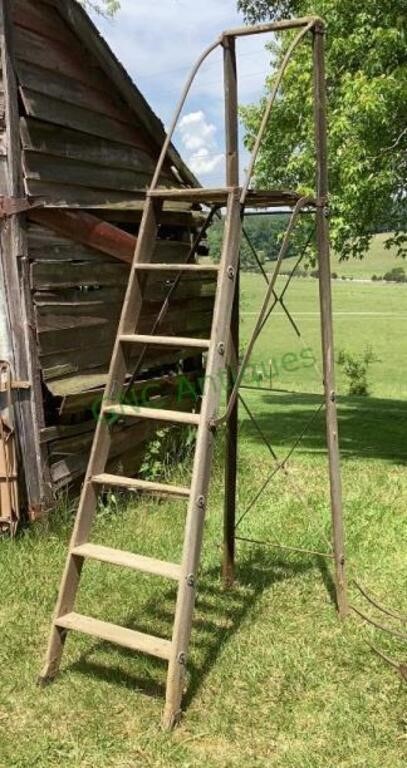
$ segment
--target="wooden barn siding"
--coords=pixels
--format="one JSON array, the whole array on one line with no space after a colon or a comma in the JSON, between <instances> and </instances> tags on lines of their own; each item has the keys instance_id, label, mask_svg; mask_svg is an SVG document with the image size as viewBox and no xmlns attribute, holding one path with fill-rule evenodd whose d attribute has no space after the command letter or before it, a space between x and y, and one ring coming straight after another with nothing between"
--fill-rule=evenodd
<instances>
[{"instance_id":1,"label":"wooden barn siding","mask_svg":"<svg viewBox=\"0 0 407 768\"><path fill-rule=\"evenodd\" d=\"M34 224L30 224L28 231L28 247L30 259L31 288L33 293L40 360L44 380L48 381L66 376L81 375L92 370L106 371L109 364L129 274L129 266L93 249L74 243ZM212 276L203 279L194 275L186 275L178 289L162 327L162 333L176 335L190 334L197 337L206 337L209 333L215 283ZM148 333L171 284L171 277L155 275L147 278L141 328L141 332ZM189 249L188 243L167 240L158 241L153 260L178 263L185 259ZM146 357L146 367L156 367L185 357L185 350L159 353L155 350Z\"/></svg>"},{"instance_id":2,"label":"wooden barn siding","mask_svg":"<svg viewBox=\"0 0 407 768\"><path fill-rule=\"evenodd\" d=\"M65 382L67 395L54 396L47 427L42 432L42 442L48 447L50 472L55 490L81 477L85 470L94 429L94 405L103 395L103 384L108 369L128 278L129 266L94 249L76 243L34 223L30 223L27 231L31 287L35 310L35 321L42 376L51 393L64 392ZM161 329L162 334L208 337L210 333L215 285L214 277L187 275L178 288ZM110 467L115 468L118 462L130 472L137 468L145 440L153 434L156 425L139 423L115 430ZM153 274L146 282L141 332L148 333L167 294L172 277ZM146 355L140 381L135 385L140 392L146 385L146 378L168 367L175 370L191 353L184 349L152 348ZM191 403L183 400L180 404L174 392L175 377L161 374L151 379L155 395L163 406L186 409ZM153 258L157 262L184 262L190 247L187 240L158 240ZM173 236L186 237L185 228L173 229ZM200 376L201 372L197 361L190 376ZM90 390L95 377L99 377L100 386ZM134 349L134 358L141 351Z\"/></svg>"},{"instance_id":3,"label":"wooden barn siding","mask_svg":"<svg viewBox=\"0 0 407 768\"><path fill-rule=\"evenodd\" d=\"M31 295L29 284L27 245L24 226L25 214L20 214L9 219L1 229L1 281L7 316L6 330L9 343L7 358L11 363L14 376L18 379L31 382L28 390L16 390L13 399L13 414L16 431L20 443L21 463L19 477L21 484L21 498L27 502L29 514L35 518L49 494L47 465L41 448L39 432L45 424L39 366L37 358L36 340ZM1 65L4 100L4 116L2 122L2 137L3 165L6 169L6 183L3 191L10 197L21 198L25 192L22 176L21 147L19 133L19 103L13 41L12 0L0 0Z\"/></svg>"},{"instance_id":4,"label":"wooden barn siding","mask_svg":"<svg viewBox=\"0 0 407 768\"><path fill-rule=\"evenodd\" d=\"M101 392L89 393L88 412L87 418L80 423L43 428L41 435L42 442L48 449L51 474L54 487L57 490L79 479L85 472L94 432L94 416L92 412L96 409L102 396ZM154 433L157 427L154 422L138 421L112 427L113 438L108 469L113 472L131 475L136 472L143 457L143 449L146 442ZM197 404L185 387L185 377L189 380L189 386L198 392L199 384L196 380L198 373L195 372L183 375L183 382L175 375L149 380L139 381L134 388L135 396L142 398L148 387L160 385L160 394L154 398L153 403L158 407L187 410Z\"/></svg>"},{"instance_id":5,"label":"wooden barn siding","mask_svg":"<svg viewBox=\"0 0 407 768\"><path fill-rule=\"evenodd\" d=\"M8 190L7 185L7 145L5 115L5 98L2 72L0 67L0 195L7 195ZM10 343L8 326L7 321L6 293L5 288L5 282L0 264L0 359L10 359Z\"/></svg>"},{"instance_id":6,"label":"wooden barn siding","mask_svg":"<svg viewBox=\"0 0 407 768\"><path fill-rule=\"evenodd\" d=\"M140 215L140 195L151 179L159 147L138 116L118 94L107 73L77 37L54 6L48 0L13 0L15 68L20 98L20 132L24 189L29 196L44 198L50 207L103 208L103 217L136 234ZM46 228L27 221L27 260L38 358L44 386L45 424L41 424L41 443L54 490L80 479L85 472L95 424L92 406L102 394L129 272L129 267L96 250L71 241ZM188 276L178 293L162 329L162 333L209 337L215 284L213 278L203 280ZM164 407L189 408L193 401L179 403L175 393L176 375L163 375L166 369L176 369L188 350L155 350L146 357L143 375L159 388L156 402ZM140 422L115 427L110 468L130 473L137 471L145 441L155 432L156 424ZM158 241L155 260L177 262L185 259L195 222L189 211L166 212L163 236L173 239ZM168 277L156 276L147 282L142 331L148 332L169 286ZM201 375L199 359L187 360L186 367L192 379ZM173 186L177 184L168 162L160 183ZM0 161L6 163L0 111ZM140 380L135 387L142 388L146 383ZM0 189L3 182L0 164Z\"/></svg>"},{"instance_id":7,"label":"wooden barn siding","mask_svg":"<svg viewBox=\"0 0 407 768\"><path fill-rule=\"evenodd\" d=\"M0 195L7 195L7 149L6 126L5 103L5 97L3 79L3 74L0 67Z\"/></svg>"},{"instance_id":8,"label":"wooden barn siding","mask_svg":"<svg viewBox=\"0 0 407 768\"><path fill-rule=\"evenodd\" d=\"M28 195L44 197L52 205L102 207L131 205L132 201L140 198L140 191L147 187L153 172L157 149L135 114L115 91L115 87L54 8L38 0L17 0L14 4L14 16L16 67L21 99L25 114L21 118L21 134L25 191ZM172 185L176 182L168 166L161 180L163 184Z\"/></svg>"}]
</instances>

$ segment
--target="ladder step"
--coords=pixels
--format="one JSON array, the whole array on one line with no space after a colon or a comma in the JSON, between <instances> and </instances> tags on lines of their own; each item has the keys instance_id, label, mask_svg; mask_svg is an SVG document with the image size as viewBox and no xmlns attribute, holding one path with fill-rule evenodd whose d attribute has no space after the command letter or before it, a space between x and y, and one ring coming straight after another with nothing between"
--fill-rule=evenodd
<instances>
[{"instance_id":1,"label":"ladder step","mask_svg":"<svg viewBox=\"0 0 407 768\"><path fill-rule=\"evenodd\" d=\"M81 632L132 650L142 652L162 659L169 660L171 649L171 641L142 633L72 612L55 620L55 625L64 629Z\"/></svg>"},{"instance_id":2,"label":"ladder step","mask_svg":"<svg viewBox=\"0 0 407 768\"><path fill-rule=\"evenodd\" d=\"M219 265L210 263L208 264L180 264L158 263L145 263L139 262L134 265L135 270L148 271L171 272L195 272L202 273L219 272Z\"/></svg>"},{"instance_id":3,"label":"ladder step","mask_svg":"<svg viewBox=\"0 0 407 768\"><path fill-rule=\"evenodd\" d=\"M156 408L150 408L122 405L118 405L106 406L102 409L104 414L108 414L115 415L119 417L127 417L139 419L143 419L174 423L194 425L198 426L200 423L200 415L188 412L164 410Z\"/></svg>"},{"instance_id":4,"label":"ladder step","mask_svg":"<svg viewBox=\"0 0 407 768\"><path fill-rule=\"evenodd\" d=\"M186 348L195 348L205 350L209 349L210 345L210 339L187 338L183 337L167 336L135 335L122 335L119 340L124 343L130 343L146 345L153 345Z\"/></svg>"},{"instance_id":5,"label":"ladder step","mask_svg":"<svg viewBox=\"0 0 407 768\"><path fill-rule=\"evenodd\" d=\"M229 195L233 192L242 193L242 187L230 187L218 188L160 188L148 191L148 196L151 198L173 201L196 203L215 204L222 206L226 206ZM249 190L246 196L246 207L269 207L294 206L301 196L296 192L288 189L269 189L267 190ZM314 205L316 201L312 201L309 205Z\"/></svg>"},{"instance_id":6,"label":"ladder step","mask_svg":"<svg viewBox=\"0 0 407 768\"><path fill-rule=\"evenodd\" d=\"M123 551L112 548L90 543L87 543L71 549L71 554L115 565L174 580L179 581L181 574L181 567L176 564Z\"/></svg>"},{"instance_id":7,"label":"ladder step","mask_svg":"<svg viewBox=\"0 0 407 768\"><path fill-rule=\"evenodd\" d=\"M186 487L175 486L125 477L108 474L101 474L93 477L91 482L102 485L125 488L130 490L150 492L162 495L171 495L184 498L189 498L190 494L190 489Z\"/></svg>"}]
</instances>

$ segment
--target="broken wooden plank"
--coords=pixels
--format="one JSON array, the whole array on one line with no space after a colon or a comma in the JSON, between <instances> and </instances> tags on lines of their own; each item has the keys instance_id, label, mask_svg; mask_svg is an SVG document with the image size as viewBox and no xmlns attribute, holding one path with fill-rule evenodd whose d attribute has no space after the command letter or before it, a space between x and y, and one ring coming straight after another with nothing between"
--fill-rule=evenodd
<instances>
[{"instance_id":1,"label":"broken wooden plank","mask_svg":"<svg viewBox=\"0 0 407 768\"><path fill-rule=\"evenodd\" d=\"M43 182L30 179L24 179L25 193L31 197L36 198L41 198L45 205L52 208L65 207L72 208L128 210L139 210L140 204L145 200L145 190L133 193L129 192L99 189L68 185L49 181Z\"/></svg>"}]
</instances>

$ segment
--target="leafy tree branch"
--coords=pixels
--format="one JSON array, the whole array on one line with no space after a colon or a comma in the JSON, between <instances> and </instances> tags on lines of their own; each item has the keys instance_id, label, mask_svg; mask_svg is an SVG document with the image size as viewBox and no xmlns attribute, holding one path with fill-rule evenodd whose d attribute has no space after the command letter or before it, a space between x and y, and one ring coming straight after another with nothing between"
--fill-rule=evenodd
<instances>
[{"instance_id":1,"label":"leafy tree branch","mask_svg":"<svg viewBox=\"0 0 407 768\"><path fill-rule=\"evenodd\" d=\"M406 255L407 229L407 69L405 29L405 0L381 0L378 4L367 0L323 0L238 0L238 6L248 23L314 14L321 16L327 21L327 82L329 106L329 150L333 245L345 259L350 255L361 257L367 252L372 235L378 231L390 232L385 244L395 246L399 254ZM256 168L256 181L259 186L286 186L308 192L314 188L314 154L311 37L298 49L288 68ZM252 147L265 103L264 98L261 103L242 109L248 149ZM273 70L282 58L291 39L290 32L276 37L269 47ZM270 90L274 81L272 76L266 81L266 95Z\"/></svg>"}]
</instances>

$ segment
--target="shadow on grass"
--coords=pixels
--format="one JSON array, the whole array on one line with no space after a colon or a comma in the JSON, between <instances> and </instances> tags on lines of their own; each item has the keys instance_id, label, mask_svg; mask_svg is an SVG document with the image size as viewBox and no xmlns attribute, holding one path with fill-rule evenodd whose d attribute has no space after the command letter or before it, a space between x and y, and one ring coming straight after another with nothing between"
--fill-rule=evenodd
<instances>
[{"instance_id":1,"label":"shadow on grass","mask_svg":"<svg viewBox=\"0 0 407 768\"><path fill-rule=\"evenodd\" d=\"M338 402L339 429L341 453L344 458L375 458L403 464L407 461L407 452L405 434L407 423L407 400L394 400L369 397L339 397ZM250 396L247 401L261 429L274 446L290 446L301 433L307 423L312 421L296 451L304 453L320 453L326 450L324 409L311 421L316 409L322 401L322 396L309 394L296 395L276 393ZM241 434L244 439L261 444L259 434L241 408L242 430Z\"/></svg>"},{"instance_id":2,"label":"shadow on grass","mask_svg":"<svg viewBox=\"0 0 407 768\"><path fill-rule=\"evenodd\" d=\"M224 647L238 630L242 623L254 608L262 593L273 585L299 576L320 565L315 558L310 557L294 562L281 559L263 548L256 548L250 551L250 557L239 564L236 588L226 590L222 587L219 567L203 573L199 581L191 645L191 658L188 665L188 687L182 706L188 707L196 695L208 674L215 664ZM147 676L135 675L115 665L107 666L93 659L94 654L111 646L104 642L97 642L65 671L78 671L87 676L92 676L124 688L136 689L149 697L165 699L165 683L163 679L163 662L149 657ZM174 588L150 600L141 608L141 615L128 617L123 625L141 632L152 633L151 626L165 621L166 631L160 635L171 637L174 614L168 608L169 600L174 606L176 593ZM136 658L133 651L117 648L123 660Z\"/></svg>"}]
</instances>

